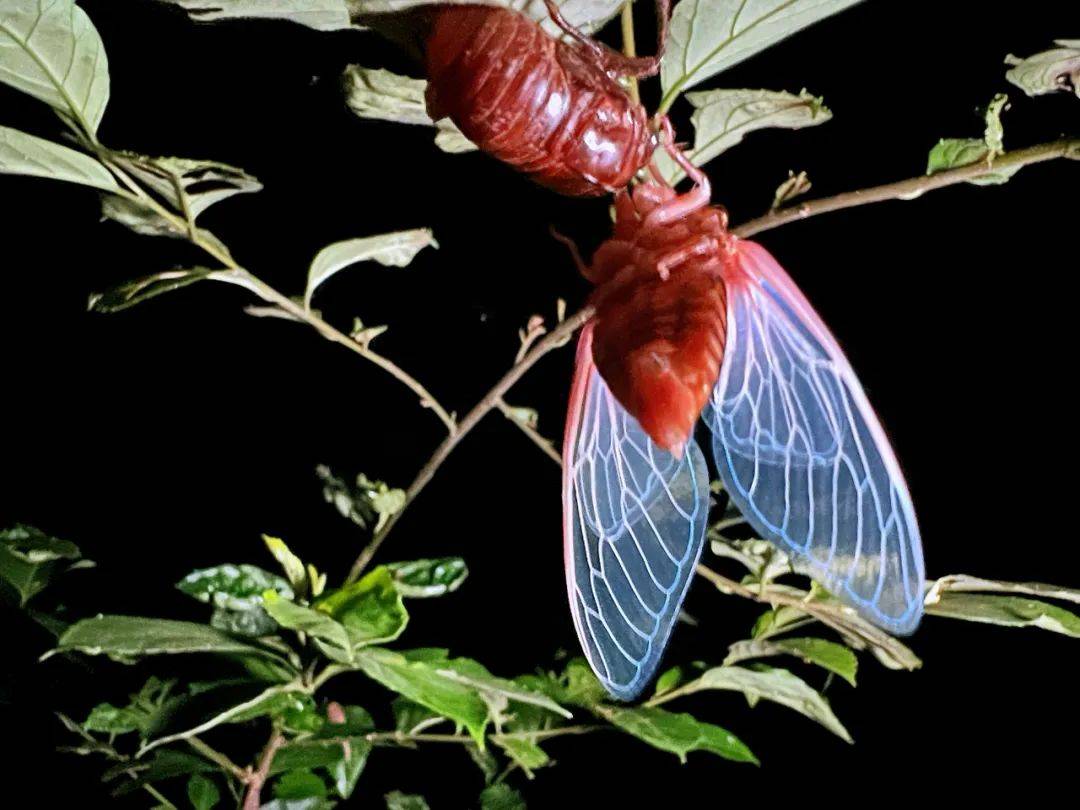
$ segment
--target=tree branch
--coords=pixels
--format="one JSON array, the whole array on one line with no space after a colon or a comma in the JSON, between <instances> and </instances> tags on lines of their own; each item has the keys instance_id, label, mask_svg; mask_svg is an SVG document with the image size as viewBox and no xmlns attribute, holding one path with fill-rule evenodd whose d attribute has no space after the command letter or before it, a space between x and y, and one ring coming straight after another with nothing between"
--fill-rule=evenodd
<instances>
[{"instance_id":1,"label":"tree branch","mask_svg":"<svg viewBox=\"0 0 1080 810\"><path fill-rule=\"evenodd\" d=\"M261 804L261 791L268 777L273 760L277 752L285 743L285 738L275 729L272 734L260 757L259 763L256 769L248 778L248 788L241 810L258 810Z\"/></svg>"},{"instance_id":2,"label":"tree branch","mask_svg":"<svg viewBox=\"0 0 1080 810\"><path fill-rule=\"evenodd\" d=\"M1005 153L996 157L992 163L983 162L874 187L844 193L773 211L733 229L733 233L741 237L747 237L817 215L883 201L913 199L929 191L972 180L990 174L995 174L1054 159L1080 159L1080 139L1065 139Z\"/></svg>"},{"instance_id":3,"label":"tree branch","mask_svg":"<svg viewBox=\"0 0 1080 810\"><path fill-rule=\"evenodd\" d=\"M1080 139L1065 139L1006 153L997 157L992 165L981 163L815 200L792 208L774 211L732 229L732 233L740 237L747 237L820 214L873 203L897 199L911 199L929 191L964 182L986 175L1059 158L1080 159ZM587 306L563 321L516 364L510 370L459 423L457 428L442 442L406 491L405 505L383 527L355 561L346 582L356 581L406 509L431 479L440 466L461 441L489 411L498 406L504 394L544 355L568 342L574 333L592 317L594 310ZM523 431L527 427L512 419Z\"/></svg>"},{"instance_id":4,"label":"tree branch","mask_svg":"<svg viewBox=\"0 0 1080 810\"><path fill-rule=\"evenodd\" d=\"M502 398L505 393L538 361L548 353L565 345L572 337L574 333L592 317L593 309L587 306L563 321L533 346L531 350L503 376L459 423L457 429L444 439L407 489L404 506L391 517L354 562L345 583L351 583L359 577L403 513L432 478L437 470L460 442Z\"/></svg>"}]
</instances>

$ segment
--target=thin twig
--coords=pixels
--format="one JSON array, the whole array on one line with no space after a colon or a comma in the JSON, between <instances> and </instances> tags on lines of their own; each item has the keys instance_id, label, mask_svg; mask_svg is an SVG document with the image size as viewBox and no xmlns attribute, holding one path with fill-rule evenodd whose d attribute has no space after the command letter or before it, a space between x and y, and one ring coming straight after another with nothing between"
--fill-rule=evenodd
<instances>
[{"instance_id":1,"label":"thin twig","mask_svg":"<svg viewBox=\"0 0 1080 810\"><path fill-rule=\"evenodd\" d=\"M248 776L248 786L243 805L241 810L258 810L261 804L261 791L268 777L273 760L277 752L285 743L285 739L276 728L260 757L259 763L255 771Z\"/></svg>"},{"instance_id":2,"label":"thin twig","mask_svg":"<svg viewBox=\"0 0 1080 810\"><path fill-rule=\"evenodd\" d=\"M239 265L227 250L215 240L207 237L206 232L194 227L185 190L177 184L177 191L187 218L182 219L168 210L149 194L120 167L108 159L108 154L103 152L103 158L116 176L140 202L150 208L178 233L233 272L216 275L216 279L238 284L253 292L268 303L275 305L294 319L312 326L322 337L346 347L358 355L380 367L415 393L423 406L431 409L443 423L449 433L453 433L456 427L453 417L422 384L387 358L356 341L278 291Z\"/></svg>"},{"instance_id":3,"label":"thin twig","mask_svg":"<svg viewBox=\"0 0 1080 810\"><path fill-rule=\"evenodd\" d=\"M250 777L250 769L242 768L231 760L224 754L213 748L195 735L187 739L188 744L196 751L209 760L216 764L239 781L244 782Z\"/></svg>"},{"instance_id":4,"label":"thin twig","mask_svg":"<svg viewBox=\"0 0 1080 810\"><path fill-rule=\"evenodd\" d=\"M562 465L561 456L554 448L552 442L530 425L520 420L514 413L512 408L500 397L496 402L496 407L510 420L521 429L529 439L557 464Z\"/></svg>"},{"instance_id":5,"label":"thin twig","mask_svg":"<svg viewBox=\"0 0 1080 810\"><path fill-rule=\"evenodd\" d=\"M352 567L345 583L351 583L359 577L405 510L428 483L441 465L464 437L490 412L509 389L543 356L567 343L576 331L592 317L593 309L587 306L563 321L533 347L520 362L514 365L458 424L457 430L444 439L407 489L404 505L387 522L358 557Z\"/></svg>"},{"instance_id":6,"label":"thin twig","mask_svg":"<svg viewBox=\"0 0 1080 810\"><path fill-rule=\"evenodd\" d=\"M989 175L1017 169L1032 164L1061 158L1080 159L1080 139L1065 139L1005 153L996 157L991 164L983 161L970 165L874 187L848 192L773 211L733 229L737 236L746 237L820 214L883 201L914 199L926 192Z\"/></svg>"},{"instance_id":7,"label":"thin twig","mask_svg":"<svg viewBox=\"0 0 1080 810\"><path fill-rule=\"evenodd\" d=\"M392 732L375 732L365 735L366 741L374 743L387 743L403 745L410 745L416 743L450 743L467 745L476 743L470 735L449 733L443 734L394 731ZM493 734L488 735L492 741L505 740L528 740L533 742L563 736L585 734L608 728L609 726L598 724L564 726L540 730Z\"/></svg>"}]
</instances>

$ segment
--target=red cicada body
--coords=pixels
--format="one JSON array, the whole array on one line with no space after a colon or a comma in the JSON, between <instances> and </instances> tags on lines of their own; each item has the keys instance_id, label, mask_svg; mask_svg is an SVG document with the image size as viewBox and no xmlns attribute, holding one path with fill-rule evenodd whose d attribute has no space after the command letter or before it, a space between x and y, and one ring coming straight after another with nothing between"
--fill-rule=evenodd
<instances>
[{"instance_id":1,"label":"red cicada body","mask_svg":"<svg viewBox=\"0 0 1080 810\"><path fill-rule=\"evenodd\" d=\"M646 183L618 195L616 231L582 272L599 285L593 296L597 316L585 327L579 344L563 453L564 546L568 595L578 637L594 672L612 695L629 701L641 692L655 673L703 547L710 503L709 469L692 432L700 414L712 432L713 458L725 492L754 530L866 619L894 633L910 633L921 619L924 570L920 536L908 490L892 449L848 361L823 322L775 259L764 248L728 233L724 213L709 206L709 181L669 141L667 148L696 184L683 196L661 183Z\"/></svg>"},{"instance_id":2,"label":"red cicada body","mask_svg":"<svg viewBox=\"0 0 1080 810\"><path fill-rule=\"evenodd\" d=\"M650 158L657 142L643 105L634 101L616 79L620 76L647 76L658 70L659 58L628 58L582 35L564 20L553 0L546 0L552 18L572 39L565 41L552 38L534 21L511 9L480 5L444 5L435 10L426 43L427 107L432 119L450 118L479 148L523 172L542 185L567 195L592 196L624 188ZM666 23L666 0L659 0L662 18Z\"/></svg>"}]
</instances>

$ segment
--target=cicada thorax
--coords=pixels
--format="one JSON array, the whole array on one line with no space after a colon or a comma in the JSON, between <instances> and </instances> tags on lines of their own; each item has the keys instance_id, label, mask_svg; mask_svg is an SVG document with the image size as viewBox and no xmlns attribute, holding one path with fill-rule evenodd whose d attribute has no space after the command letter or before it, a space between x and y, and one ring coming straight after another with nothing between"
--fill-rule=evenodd
<instances>
[{"instance_id":1,"label":"cicada thorax","mask_svg":"<svg viewBox=\"0 0 1080 810\"><path fill-rule=\"evenodd\" d=\"M687 441L715 385L723 357L727 325L727 297L722 277L732 260L731 243L723 210L704 206L670 222L654 223L649 216L653 211L676 200L672 189L649 182L617 196L615 234L597 250L586 275L598 285L591 302L596 310L593 343L593 361L614 395L659 447L678 452Z\"/></svg>"},{"instance_id":2,"label":"cicada thorax","mask_svg":"<svg viewBox=\"0 0 1080 810\"><path fill-rule=\"evenodd\" d=\"M582 40L562 41L549 36L535 21L507 8L475 5L445 5L434 11L426 44L427 104L431 118L450 118L476 146L531 176L536 182L567 195L592 196L625 187L650 158L656 141L643 106L633 100L612 75L611 63L603 61L604 52Z\"/></svg>"}]
</instances>

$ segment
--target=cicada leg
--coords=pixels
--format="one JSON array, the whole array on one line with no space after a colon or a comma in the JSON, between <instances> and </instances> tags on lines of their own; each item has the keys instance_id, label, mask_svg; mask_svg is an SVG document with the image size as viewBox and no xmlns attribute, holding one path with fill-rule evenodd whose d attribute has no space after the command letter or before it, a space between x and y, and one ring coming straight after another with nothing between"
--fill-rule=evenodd
<instances>
[{"instance_id":1,"label":"cicada leg","mask_svg":"<svg viewBox=\"0 0 1080 810\"><path fill-rule=\"evenodd\" d=\"M552 20L558 27L592 54L607 73L617 76L625 76L637 78L652 76L658 73L666 41L670 4L670 0L656 0L658 23L658 42L656 55L649 57L626 56L600 43L586 35L566 20L558 6L553 0L544 0Z\"/></svg>"}]
</instances>

